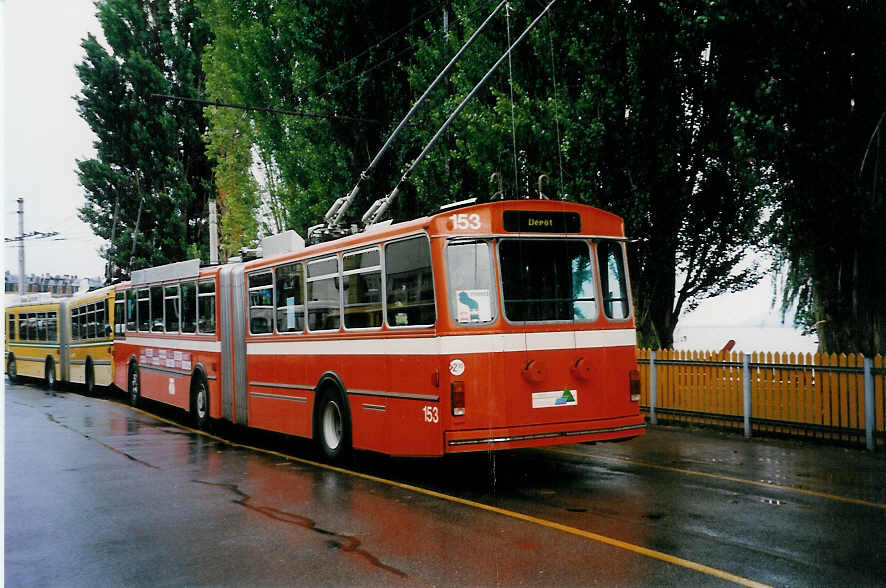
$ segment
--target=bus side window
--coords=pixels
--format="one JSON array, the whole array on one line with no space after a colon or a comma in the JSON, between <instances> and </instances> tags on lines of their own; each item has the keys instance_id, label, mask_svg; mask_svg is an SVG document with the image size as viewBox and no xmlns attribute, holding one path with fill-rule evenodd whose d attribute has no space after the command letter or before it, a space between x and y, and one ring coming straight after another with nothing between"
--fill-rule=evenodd
<instances>
[{"instance_id":1,"label":"bus side window","mask_svg":"<svg viewBox=\"0 0 886 588\"><path fill-rule=\"evenodd\" d=\"M96 338L106 338L109 334L109 328L107 320L107 300L105 299L95 303L95 312Z\"/></svg>"},{"instance_id":2,"label":"bus side window","mask_svg":"<svg viewBox=\"0 0 886 588\"><path fill-rule=\"evenodd\" d=\"M158 285L150 287L150 315L151 326L150 330L153 332L164 332L163 297L163 287Z\"/></svg>"},{"instance_id":3,"label":"bus side window","mask_svg":"<svg viewBox=\"0 0 886 588\"><path fill-rule=\"evenodd\" d=\"M133 289L126 291L126 312L125 327L127 331L136 331L138 323L137 318L137 312L138 304L137 291Z\"/></svg>"},{"instance_id":4,"label":"bus side window","mask_svg":"<svg viewBox=\"0 0 886 588\"><path fill-rule=\"evenodd\" d=\"M37 339L41 341L47 341L46 314L47 313L37 313Z\"/></svg>"},{"instance_id":5,"label":"bus side window","mask_svg":"<svg viewBox=\"0 0 886 588\"><path fill-rule=\"evenodd\" d=\"M126 293L118 291L119 292L115 292L114 315L114 337L125 337L126 311Z\"/></svg>"},{"instance_id":6,"label":"bus side window","mask_svg":"<svg viewBox=\"0 0 886 588\"><path fill-rule=\"evenodd\" d=\"M303 295L303 270L300 262L287 265L281 266L275 269L276 328L279 333L303 332L305 315Z\"/></svg>"},{"instance_id":7,"label":"bus side window","mask_svg":"<svg viewBox=\"0 0 886 588\"><path fill-rule=\"evenodd\" d=\"M179 316L180 312L179 291L178 285L169 285L164 288L165 325L166 332L179 332Z\"/></svg>"},{"instance_id":8,"label":"bus side window","mask_svg":"<svg viewBox=\"0 0 886 588\"><path fill-rule=\"evenodd\" d=\"M57 312L54 311L47 313L47 320L46 324L47 334L47 340L51 342L57 342Z\"/></svg>"},{"instance_id":9,"label":"bus side window","mask_svg":"<svg viewBox=\"0 0 886 588\"><path fill-rule=\"evenodd\" d=\"M29 340L34 341L38 341L37 324L37 313L28 313L28 336Z\"/></svg>"},{"instance_id":10,"label":"bus side window","mask_svg":"<svg viewBox=\"0 0 886 588\"><path fill-rule=\"evenodd\" d=\"M181 333L195 333L197 329L197 288L195 282L185 282L180 285L181 293Z\"/></svg>"},{"instance_id":11,"label":"bus side window","mask_svg":"<svg viewBox=\"0 0 886 588\"><path fill-rule=\"evenodd\" d=\"M11 313L8 316L8 321L7 340L16 340L16 319L15 314Z\"/></svg>"},{"instance_id":12,"label":"bus side window","mask_svg":"<svg viewBox=\"0 0 886 588\"><path fill-rule=\"evenodd\" d=\"M87 320L86 324L87 332L87 338L91 339L95 339L98 335L97 331L96 312L96 305L93 303L87 306Z\"/></svg>"},{"instance_id":13,"label":"bus side window","mask_svg":"<svg viewBox=\"0 0 886 588\"><path fill-rule=\"evenodd\" d=\"M339 265L337 257L331 257L307 263L306 282L306 294L308 310L308 327L310 331L337 330L341 324L340 317L340 288Z\"/></svg>"},{"instance_id":14,"label":"bus side window","mask_svg":"<svg viewBox=\"0 0 886 588\"><path fill-rule=\"evenodd\" d=\"M249 330L251 334L265 334L273 332L273 276L270 270L248 275L249 321Z\"/></svg>"},{"instance_id":15,"label":"bus side window","mask_svg":"<svg viewBox=\"0 0 886 588\"><path fill-rule=\"evenodd\" d=\"M436 322L435 300L429 241L425 236L388 243L385 248L385 267L387 322L390 327L413 326L431 326Z\"/></svg>"},{"instance_id":16,"label":"bus side window","mask_svg":"<svg viewBox=\"0 0 886 588\"><path fill-rule=\"evenodd\" d=\"M79 332L79 328L78 317L79 309L74 307L70 307L71 331L71 340L74 341L79 340L80 337Z\"/></svg>"},{"instance_id":17,"label":"bus side window","mask_svg":"<svg viewBox=\"0 0 886 588\"><path fill-rule=\"evenodd\" d=\"M87 306L80 306L78 314L78 321L80 333L80 339L83 340L88 338L87 329Z\"/></svg>"},{"instance_id":18,"label":"bus side window","mask_svg":"<svg viewBox=\"0 0 886 588\"><path fill-rule=\"evenodd\" d=\"M139 331L150 331L151 324L150 315L150 295L148 289L138 290L137 315L137 323Z\"/></svg>"},{"instance_id":19,"label":"bus side window","mask_svg":"<svg viewBox=\"0 0 886 588\"><path fill-rule=\"evenodd\" d=\"M377 247L372 249L343 254L343 275L342 279L344 299L344 326L349 329L381 327L382 323L381 276L380 253Z\"/></svg>"},{"instance_id":20,"label":"bus side window","mask_svg":"<svg viewBox=\"0 0 886 588\"><path fill-rule=\"evenodd\" d=\"M216 293L214 281L204 281L198 283L198 329L200 334L214 334L216 331Z\"/></svg>"},{"instance_id":21,"label":"bus side window","mask_svg":"<svg viewBox=\"0 0 886 588\"><path fill-rule=\"evenodd\" d=\"M597 247L600 280L603 306L606 316L611 319L620 320L627 319L630 315L629 300L622 248L621 243L614 241L601 241Z\"/></svg>"}]
</instances>

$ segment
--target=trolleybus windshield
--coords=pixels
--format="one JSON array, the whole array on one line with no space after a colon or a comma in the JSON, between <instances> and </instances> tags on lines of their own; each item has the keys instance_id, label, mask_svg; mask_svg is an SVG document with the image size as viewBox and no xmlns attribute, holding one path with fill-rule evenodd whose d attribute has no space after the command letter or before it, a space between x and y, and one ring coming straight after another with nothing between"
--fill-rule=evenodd
<instances>
[{"instance_id":1,"label":"trolleybus windshield","mask_svg":"<svg viewBox=\"0 0 886 588\"><path fill-rule=\"evenodd\" d=\"M595 285L589 244L582 240L504 239L498 244L505 318L512 322L579 321L591 321L596 319L598 314Z\"/></svg>"}]
</instances>

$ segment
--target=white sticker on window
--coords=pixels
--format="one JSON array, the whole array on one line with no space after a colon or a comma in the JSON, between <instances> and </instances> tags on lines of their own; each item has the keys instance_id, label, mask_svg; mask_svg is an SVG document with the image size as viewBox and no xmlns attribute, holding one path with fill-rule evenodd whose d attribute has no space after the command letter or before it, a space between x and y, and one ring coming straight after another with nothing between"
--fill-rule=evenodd
<instances>
[{"instance_id":1,"label":"white sticker on window","mask_svg":"<svg viewBox=\"0 0 886 588\"><path fill-rule=\"evenodd\" d=\"M457 291L456 303L457 305L457 321L460 323L470 323L487 322L491 321L492 316L490 295L489 290L482 289L480 290L463 290Z\"/></svg>"}]
</instances>

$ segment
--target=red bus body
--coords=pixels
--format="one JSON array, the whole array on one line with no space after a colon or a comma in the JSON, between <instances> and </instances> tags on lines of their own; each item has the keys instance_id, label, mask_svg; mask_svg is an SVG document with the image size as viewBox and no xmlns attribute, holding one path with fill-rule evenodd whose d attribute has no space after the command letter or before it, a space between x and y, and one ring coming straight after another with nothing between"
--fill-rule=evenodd
<instances>
[{"instance_id":1,"label":"red bus body","mask_svg":"<svg viewBox=\"0 0 886 588\"><path fill-rule=\"evenodd\" d=\"M210 418L302 437L317 437L322 426L319 402L325 391L344 400L345 441L354 448L401 456L440 456L447 453L509 449L628 438L643 434L636 366L636 341L624 255L624 232L621 218L590 206L552 201L506 201L472 206L366 232L276 256L187 272L164 279L161 271L120 286L117 296L125 305L128 291L168 286L167 312L177 284L202 282L215 284L215 333L184 333L153 323L154 333L120 326L115 346L115 383L126 391L136 370L142 396L192 410L194 382L201 378L208 390ZM191 296L191 286L182 287L174 326L184 329L185 298Z\"/></svg>"}]
</instances>

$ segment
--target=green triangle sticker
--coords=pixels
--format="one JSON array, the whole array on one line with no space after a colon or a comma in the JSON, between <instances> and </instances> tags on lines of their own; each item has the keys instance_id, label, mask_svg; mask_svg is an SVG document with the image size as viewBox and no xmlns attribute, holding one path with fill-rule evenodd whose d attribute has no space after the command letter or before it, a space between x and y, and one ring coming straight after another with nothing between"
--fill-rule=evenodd
<instances>
[{"instance_id":1,"label":"green triangle sticker","mask_svg":"<svg viewBox=\"0 0 886 588\"><path fill-rule=\"evenodd\" d=\"M564 399L566 403L570 403L575 402L575 399L568 386L564 388L563 395L560 399Z\"/></svg>"}]
</instances>

